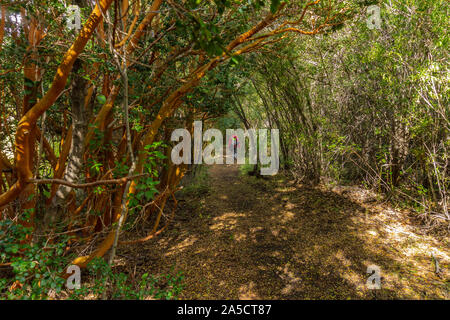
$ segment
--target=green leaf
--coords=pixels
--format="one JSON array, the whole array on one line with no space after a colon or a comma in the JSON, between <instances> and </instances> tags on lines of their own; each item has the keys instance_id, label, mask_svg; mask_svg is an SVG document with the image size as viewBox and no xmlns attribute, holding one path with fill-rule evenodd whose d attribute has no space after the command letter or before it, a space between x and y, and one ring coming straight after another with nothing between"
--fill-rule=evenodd
<instances>
[{"instance_id":1,"label":"green leaf","mask_svg":"<svg viewBox=\"0 0 450 320\"><path fill-rule=\"evenodd\" d=\"M98 95L96 98L99 103L101 104L105 104L107 99L106 98L104 95Z\"/></svg>"},{"instance_id":2,"label":"green leaf","mask_svg":"<svg viewBox=\"0 0 450 320\"><path fill-rule=\"evenodd\" d=\"M278 9L281 3L281 0L272 0L271 3L270 10L273 15Z\"/></svg>"}]
</instances>

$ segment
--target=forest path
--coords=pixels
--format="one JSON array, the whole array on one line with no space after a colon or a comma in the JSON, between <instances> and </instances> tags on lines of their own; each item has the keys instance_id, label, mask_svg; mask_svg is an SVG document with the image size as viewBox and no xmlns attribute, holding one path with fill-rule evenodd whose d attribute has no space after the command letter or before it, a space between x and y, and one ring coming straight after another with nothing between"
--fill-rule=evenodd
<instances>
[{"instance_id":1,"label":"forest path","mask_svg":"<svg viewBox=\"0 0 450 320\"><path fill-rule=\"evenodd\" d=\"M138 270L155 274L167 274L172 269L183 272L185 287L180 298L185 299L336 299L449 298L448 287L449 245L417 233L405 214L377 205L370 201L353 200L334 191L303 186L290 186L283 176L277 175L267 180L241 175L237 165L215 165L208 168L208 179L209 191L197 198L190 198L185 195L180 196L179 208L171 225L161 236L122 253L126 256L133 251L139 251L139 259L135 259ZM368 265L377 265L381 270L381 290L369 290L366 286ZM444 273L441 278L435 274L431 258L431 251L439 260Z\"/></svg>"}]
</instances>

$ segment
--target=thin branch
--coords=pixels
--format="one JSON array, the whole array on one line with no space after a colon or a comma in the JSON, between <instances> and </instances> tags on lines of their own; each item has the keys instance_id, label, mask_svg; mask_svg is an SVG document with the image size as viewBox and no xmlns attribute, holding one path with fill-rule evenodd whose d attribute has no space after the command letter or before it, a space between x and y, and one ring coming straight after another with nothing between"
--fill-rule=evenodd
<instances>
[{"instance_id":1,"label":"thin branch","mask_svg":"<svg viewBox=\"0 0 450 320\"><path fill-rule=\"evenodd\" d=\"M148 176L148 174L137 174L139 175L135 175L127 177L120 178L118 179L100 180L93 182L88 183L78 184L71 183L65 180L59 179L31 179L27 182L38 184L46 184L51 183L65 185L74 188L84 188L93 187L98 185L113 184L122 184L127 182L128 181L136 179L144 176Z\"/></svg>"}]
</instances>

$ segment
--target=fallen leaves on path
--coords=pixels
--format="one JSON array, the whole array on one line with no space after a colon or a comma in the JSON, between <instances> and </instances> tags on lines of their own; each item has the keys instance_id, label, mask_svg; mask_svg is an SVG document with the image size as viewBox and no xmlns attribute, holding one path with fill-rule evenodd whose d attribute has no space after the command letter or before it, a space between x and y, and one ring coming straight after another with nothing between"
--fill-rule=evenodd
<instances>
[{"instance_id":1,"label":"fallen leaves on path","mask_svg":"<svg viewBox=\"0 0 450 320\"><path fill-rule=\"evenodd\" d=\"M237 165L216 165L209 168L209 192L204 194L198 199L180 199L180 206L173 223L163 235L135 248L122 248L146 257L146 263L138 266L141 272L166 273L172 268L183 271L185 278L185 288L180 298L185 299L421 299L449 299L449 272L450 255L448 243L420 234L404 213L373 202L373 195L363 195L322 187L292 186L281 174L266 180L240 175ZM380 266L381 272L381 290L369 290L366 285L368 265ZM435 274L431 253L438 259L442 274ZM190 201L200 205L187 205Z\"/></svg>"}]
</instances>

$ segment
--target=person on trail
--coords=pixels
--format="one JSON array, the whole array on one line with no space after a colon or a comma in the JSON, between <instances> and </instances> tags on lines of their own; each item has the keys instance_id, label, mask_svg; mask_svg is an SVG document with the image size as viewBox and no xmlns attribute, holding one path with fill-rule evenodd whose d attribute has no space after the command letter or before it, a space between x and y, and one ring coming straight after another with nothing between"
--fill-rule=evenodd
<instances>
[{"instance_id":1,"label":"person on trail","mask_svg":"<svg viewBox=\"0 0 450 320\"><path fill-rule=\"evenodd\" d=\"M233 159L237 159L237 149L239 144L237 136L233 136L231 140L229 145L233 155Z\"/></svg>"}]
</instances>

